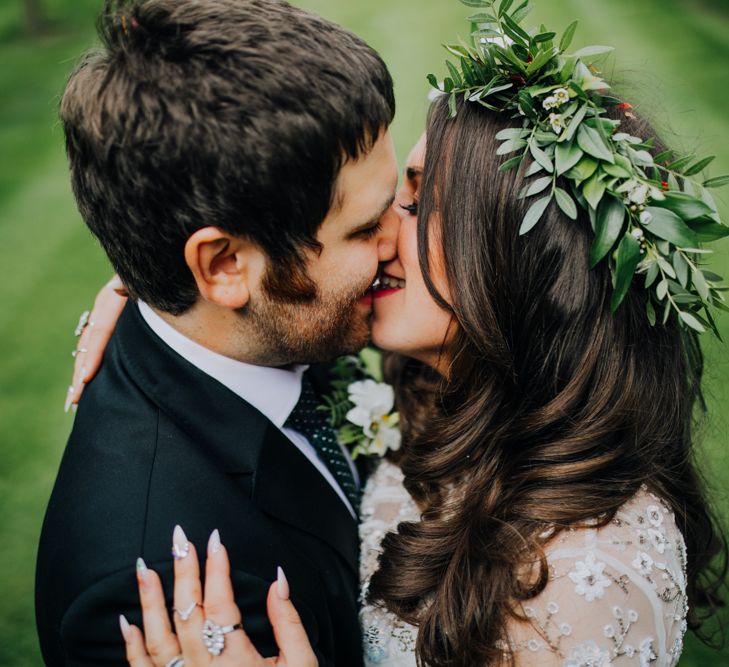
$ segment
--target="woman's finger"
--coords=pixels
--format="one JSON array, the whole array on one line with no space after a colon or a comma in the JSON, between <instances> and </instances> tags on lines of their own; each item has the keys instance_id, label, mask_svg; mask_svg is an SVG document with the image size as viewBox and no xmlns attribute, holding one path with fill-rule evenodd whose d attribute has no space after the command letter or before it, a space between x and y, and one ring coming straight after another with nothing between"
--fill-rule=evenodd
<instances>
[{"instance_id":1,"label":"woman's finger","mask_svg":"<svg viewBox=\"0 0 729 667\"><path fill-rule=\"evenodd\" d=\"M144 639L141 631L136 626L130 625L125 617L122 614L119 619L121 632L125 642L127 661L131 667L155 667L146 650Z\"/></svg>"},{"instance_id":2,"label":"woman's finger","mask_svg":"<svg viewBox=\"0 0 729 667\"><path fill-rule=\"evenodd\" d=\"M272 584L269 590L267 601L268 615L272 625L279 650L279 657L275 664L281 667L317 667L318 663L299 615L290 599L289 585L283 570L279 566L277 574L277 581Z\"/></svg>"},{"instance_id":3,"label":"woman's finger","mask_svg":"<svg viewBox=\"0 0 729 667\"><path fill-rule=\"evenodd\" d=\"M206 618L220 626L231 626L241 623L241 615L235 601L230 575L229 562L226 549L221 543L219 534L216 529L210 536L207 555L204 606ZM256 667L266 664L243 629L237 629L224 635L226 647L220 657L215 660L214 665L236 667Z\"/></svg>"},{"instance_id":4,"label":"woman's finger","mask_svg":"<svg viewBox=\"0 0 729 667\"><path fill-rule=\"evenodd\" d=\"M160 580L156 572L147 568L145 562L140 558L137 563L137 575L143 618L144 634L147 651L156 667L163 667L173 658L181 653L180 647L176 637L173 633Z\"/></svg>"},{"instance_id":5,"label":"woman's finger","mask_svg":"<svg viewBox=\"0 0 729 667\"><path fill-rule=\"evenodd\" d=\"M77 404L83 391L84 385L94 377L100 367L106 347L115 328L118 319L127 301L127 297L120 294L119 290L124 288L118 276L114 276L99 292L89 317L89 323L85 328L79 339L76 350L74 368L71 388L69 392L70 404Z\"/></svg>"},{"instance_id":6,"label":"woman's finger","mask_svg":"<svg viewBox=\"0 0 729 667\"><path fill-rule=\"evenodd\" d=\"M189 542L181 526L176 526L173 532L173 541L172 550L174 561L174 605L173 618L178 640L188 666L207 665L213 660L203 643L202 635L204 620L202 601L202 590L197 552L193 544Z\"/></svg>"}]
</instances>

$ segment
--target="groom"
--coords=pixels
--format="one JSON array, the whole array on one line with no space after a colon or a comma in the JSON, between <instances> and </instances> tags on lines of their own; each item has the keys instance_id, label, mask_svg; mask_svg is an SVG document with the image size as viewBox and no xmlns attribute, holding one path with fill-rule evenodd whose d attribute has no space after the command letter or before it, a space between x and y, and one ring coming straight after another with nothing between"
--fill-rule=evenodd
<instances>
[{"instance_id":1,"label":"groom","mask_svg":"<svg viewBox=\"0 0 729 667\"><path fill-rule=\"evenodd\" d=\"M118 615L140 624L134 565L138 557L161 574L172 613L172 528L179 523L187 534L175 531L175 557L184 557L193 542L202 557L209 534L217 528L230 554L233 582L245 629L264 656L278 653L265 612L265 596L279 564L288 576L293 600L322 666L362 664L358 609L357 475L345 453L323 445L327 437L314 409L323 386L305 365L357 351L367 342L372 285L380 264L394 258L398 218L391 208L397 175L388 127L395 112L391 78L378 55L354 35L325 20L275 0L147 0L108 10L99 21L103 48L88 55L71 76L60 104L73 186L81 213L133 297L122 315L99 374L85 390L45 518L37 562L37 621L43 655L47 665L126 665ZM202 612L191 599L176 602L175 621ZM156 659L162 665L175 658L159 646Z\"/></svg>"}]
</instances>

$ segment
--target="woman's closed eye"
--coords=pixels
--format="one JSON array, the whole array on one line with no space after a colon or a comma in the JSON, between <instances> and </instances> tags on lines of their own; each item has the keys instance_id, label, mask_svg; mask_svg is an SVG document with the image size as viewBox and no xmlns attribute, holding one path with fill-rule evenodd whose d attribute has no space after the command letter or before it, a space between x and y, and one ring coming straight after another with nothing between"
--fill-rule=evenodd
<instances>
[{"instance_id":1,"label":"woman's closed eye","mask_svg":"<svg viewBox=\"0 0 729 667\"><path fill-rule=\"evenodd\" d=\"M406 211L411 215L417 216L418 210L418 201L413 201L412 203L407 205L403 204L399 206Z\"/></svg>"}]
</instances>

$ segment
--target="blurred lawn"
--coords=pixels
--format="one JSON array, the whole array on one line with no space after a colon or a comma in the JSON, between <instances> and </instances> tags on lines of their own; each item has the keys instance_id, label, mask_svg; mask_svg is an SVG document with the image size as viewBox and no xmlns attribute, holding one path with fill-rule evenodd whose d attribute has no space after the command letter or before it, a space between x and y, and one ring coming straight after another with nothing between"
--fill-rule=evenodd
<instances>
[{"instance_id":1,"label":"blurred lawn","mask_svg":"<svg viewBox=\"0 0 729 667\"><path fill-rule=\"evenodd\" d=\"M0 667L28 667L41 664L36 642L33 609L33 581L36 546L42 516L72 420L61 411L71 367L72 331L78 316L110 273L106 260L81 223L71 197L56 110L65 79L77 57L93 40L93 20L100 2L91 0L45 0L49 23L45 36L30 41L20 34L19 1L0 3L0 189L0 261L5 277L0 283L0 504L3 514L0 526ZM620 47L613 66L629 100L652 119L674 147L718 154L712 174L729 173L729 119L729 11L724 0L538 0L533 18L561 31L575 17L581 22L575 46L602 42ZM426 72L442 74L444 54L438 45L466 32L466 9L453 0L298 0L302 4L354 30L381 52L395 76L399 112L393 129L401 161L422 130L426 107ZM707 391L710 413L705 432L705 468L714 488L713 499L721 515L729 519L729 469L725 436L729 422L729 360L725 346L707 339ZM689 637L681 667L729 666L729 651L711 652ZM729 243L711 261L718 271L729 278ZM718 191L724 219L729 220L728 195ZM724 338L729 341L729 317L719 319Z\"/></svg>"}]
</instances>

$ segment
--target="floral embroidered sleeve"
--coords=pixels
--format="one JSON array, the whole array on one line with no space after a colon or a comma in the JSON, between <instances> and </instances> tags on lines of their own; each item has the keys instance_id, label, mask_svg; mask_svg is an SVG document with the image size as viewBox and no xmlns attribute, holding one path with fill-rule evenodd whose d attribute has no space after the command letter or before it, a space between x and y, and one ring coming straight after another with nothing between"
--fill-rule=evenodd
<instances>
[{"instance_id":1,"label":"floral embroidered sleeve","mask_svg":"<svg viewBox=\"0 0 729 667\"><path fill-rule=\"evenodd\" d=\"M546 588L538 597L523 604L523 612L530 622L512 622L509 642L516 655L516 664L522 666L598 667L617 666L675 665L680 655L686 626L685 562L686 556L684 542L671 513L655 496L644 489L619 511L613 522L599 529L581 528L562 533L547 549L550 577Z\"/></svg>"}]
</instances>

